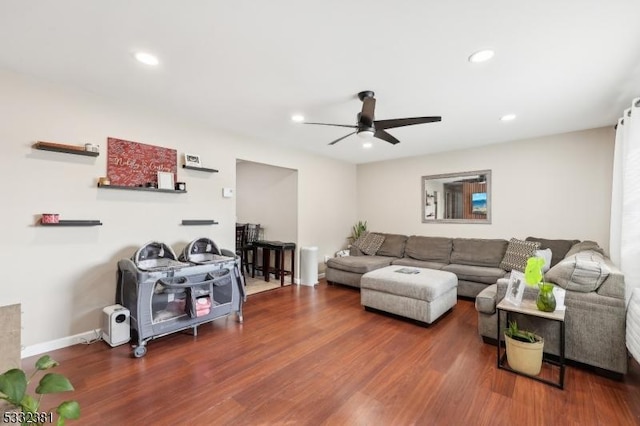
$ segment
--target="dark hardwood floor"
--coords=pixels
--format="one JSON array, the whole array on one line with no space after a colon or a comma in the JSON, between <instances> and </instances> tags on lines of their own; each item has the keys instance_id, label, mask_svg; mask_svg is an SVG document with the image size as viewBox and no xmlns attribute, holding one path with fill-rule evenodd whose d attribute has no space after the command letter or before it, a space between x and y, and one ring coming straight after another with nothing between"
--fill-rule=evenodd
<instances>
[{"instance_id":1,"label":"dark hardwood floor","mask_svg":"<svg viewBox=\"0 0 640 426\"><path fill-rule=\"evenodd\" d=\"M103 342L66 348L50 353L61 365L55 370L68 376L77 390L71 394L46 396L42 407L49 407L64 399L78 399L82 410L81 420L69 424L98 425L258 424L439 425L640 425L640 366L633 360L623 381L615 381L569 365L566 372L564 391L496 368L496 348L482 342L477 333L476 311L471 300L460 300L453 310L429 327L362 309L358 290L322 282L316 288L290 286L250 296L244 310L244 324L238 324L233 316L199 327L197 338L182 332L149 342L147 356L139 359L130 358L129 345L111 348ZM38 357L22 360L27 369Z\"/></svg>"}]
</instances>

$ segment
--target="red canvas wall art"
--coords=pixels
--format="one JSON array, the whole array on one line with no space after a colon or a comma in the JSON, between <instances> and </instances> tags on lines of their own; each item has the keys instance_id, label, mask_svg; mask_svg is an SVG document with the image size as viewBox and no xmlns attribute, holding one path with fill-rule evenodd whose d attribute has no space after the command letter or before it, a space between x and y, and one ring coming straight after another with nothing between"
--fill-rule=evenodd
<instances>
[{"instance_id":1,"label":"red canvas wall art","mask_svg":"<svg viewBox=\"0 0 640 426\"><path fill-rule=\"evenodd\" d=\"M150 182L157 182L157 171L173 173L175 183L177 168L177 150L123 140L108 137L107 158L107 175L112 185L121 186L144 186Z\"/></svg>"}]
</instances>

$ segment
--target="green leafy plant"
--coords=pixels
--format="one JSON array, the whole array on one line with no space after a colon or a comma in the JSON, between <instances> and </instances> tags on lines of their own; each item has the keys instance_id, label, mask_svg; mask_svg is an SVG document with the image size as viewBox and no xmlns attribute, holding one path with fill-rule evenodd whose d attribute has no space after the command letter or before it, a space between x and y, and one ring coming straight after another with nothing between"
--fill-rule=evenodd
<instances>
[{"instance_id":1,"label":"green leafy plant","mask_svg":"<svg viewBox=\"0 0 640 426\"><path fill-rule=\"evenodd\" d=\"M529 331L521 330L519 328L516 321L510 321L508 329L505 332L506 335L515 340L526 342L534 343L540 341L540 337L534 333Z\"/></svg>"},{"instance_id":2,"label":"green leafy plant","mask_svg":"<svg viewBox=\"0 0 640 426\"><path fill-rule=\"evenodd\" d=\"M48 355L43 355L35 364L36 371L28 378L22 369L11 369L0 375L0 399L6 401L13 406L20 409L20 413L3 413L3 419L13 423L32 424L40 425L53 422L53 408L47 412L39 410L42 397L46 394L58 393L75 390L70 382L65 376L55 373L47 373L42 376L35 390L37 397L27 394L27 387L31 381L39 372L53 368L60 364ZM58 416L56 425L64 425L66 419L78 419L80 415L80 408L78 402L73 400L63 402L54 409Z\"/></svg>"},{"instance_id":3,"label":"green leafy plant","mask_svg":"<svg viewBox=\"0 0 640 426\"><path fill-rule=\"evenodd\" d=\"M362 235L367 232L367 221L361 222L363 221L358 221L352 228L352 234L350 238L351 238L352 242L357 240Z\"/></svg>"}]
</instances>

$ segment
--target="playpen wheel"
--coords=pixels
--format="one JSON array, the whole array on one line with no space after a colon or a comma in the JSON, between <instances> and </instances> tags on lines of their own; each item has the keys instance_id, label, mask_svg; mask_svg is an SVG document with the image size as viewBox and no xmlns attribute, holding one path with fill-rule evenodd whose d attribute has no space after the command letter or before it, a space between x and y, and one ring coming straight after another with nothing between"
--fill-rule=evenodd
<instances>
[{"instance_id":1,"label":"playpen wheel","mask_svg":"<svg viewBox=\"0 0 640 426\"><path fill-rule=\"evenodd\" d=\"M147 351L147 349L145 345L139 345L141 346L136 346L133 350L133 354L135 358L140 358L146 355Z\"/></svg>"}]
</instances>

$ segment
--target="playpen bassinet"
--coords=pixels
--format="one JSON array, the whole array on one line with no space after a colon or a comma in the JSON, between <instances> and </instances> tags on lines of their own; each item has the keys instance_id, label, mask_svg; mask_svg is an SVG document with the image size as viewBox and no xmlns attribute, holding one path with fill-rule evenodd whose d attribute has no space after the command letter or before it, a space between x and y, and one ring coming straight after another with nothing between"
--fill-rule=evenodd
<instances>
[{"instance_id":1,"label":"playpen bassinet","mask_svg":"<svg viewBox=\"0 0 640 426\"><path fill-rule=\"evenodd\" d=\"M118 262L118 272L116 296L116 302L130 310L132 340L137 342L133 350L134 357L143 357L147 351L146 345L148 341L171 333L191 328L196 335L199 325L233 313L237 314L238 321L242 322L242 305L245 299L244 284L239 268L239 260L233 253L226 250L220 251L212 240L205 238L200 238L187 245L179 260L169 245L158 242L150 242L138 249L131 259L123 259Z\"/></svg>"}]
</instances>

